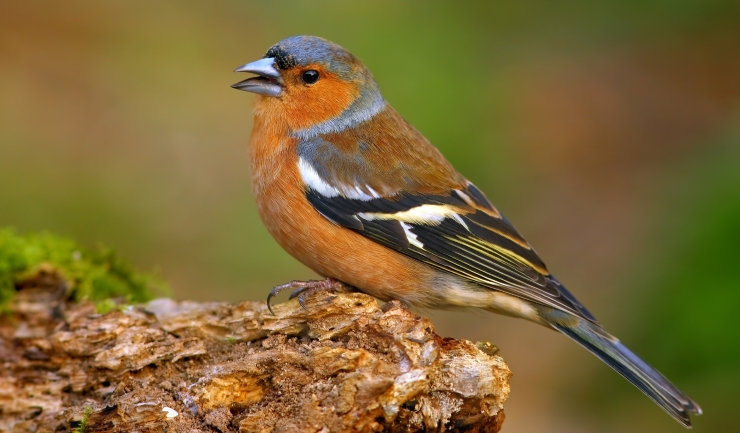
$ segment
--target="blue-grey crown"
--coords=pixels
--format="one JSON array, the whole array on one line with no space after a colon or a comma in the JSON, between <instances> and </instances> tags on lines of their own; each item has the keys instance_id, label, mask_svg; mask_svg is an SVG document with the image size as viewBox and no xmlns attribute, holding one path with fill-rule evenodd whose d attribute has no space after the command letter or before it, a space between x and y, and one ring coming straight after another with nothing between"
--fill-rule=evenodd
<instances>
[{"instance_id":1,"label":"blue-grey crown","mask_svg":"<svg viewBox=\"0 0 740 433\"><path fill-rule=\"evenodd\" d=\"M264 57L273 57L278 68L282 70L313 64L322 64L330 71L343 78L350 79L353 71L352 66L358 62L353 55L340 46L322 38L314 36L294 36L282 40L270 48Z\"/></svg>"}]
</instances>

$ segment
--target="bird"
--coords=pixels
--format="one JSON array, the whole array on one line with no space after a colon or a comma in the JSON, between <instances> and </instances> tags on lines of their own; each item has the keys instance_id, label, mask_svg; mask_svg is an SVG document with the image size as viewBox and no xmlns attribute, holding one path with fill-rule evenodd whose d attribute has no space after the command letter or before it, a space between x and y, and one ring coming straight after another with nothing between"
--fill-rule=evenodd
<instances>
[{"instance_id":1,"label":"bird","mask_svg":"<svg viewBox=\"0 0 740 433\"><path fill-rule=\"evenodd\" d=\"M702 414L700 406L605 330L593 315L549 271L534 249L476 186L456 170L434 146L384 99L373 76L360 60L339 45L317 36L292 36L270 47L263 57L234 70L255 75L231 86L257 95L249 147L252 187L261 221L283 249L327 280L289 283L274 288L267 299L288 288L297 290L290 297L298 297L302 306L305 294L337 286L363 292L384 301L398 300L407 305L428 308L477 308L534 322L566 335L615 370L686 428L691 428L690 414Z\"/></svg>"}]
</instances>

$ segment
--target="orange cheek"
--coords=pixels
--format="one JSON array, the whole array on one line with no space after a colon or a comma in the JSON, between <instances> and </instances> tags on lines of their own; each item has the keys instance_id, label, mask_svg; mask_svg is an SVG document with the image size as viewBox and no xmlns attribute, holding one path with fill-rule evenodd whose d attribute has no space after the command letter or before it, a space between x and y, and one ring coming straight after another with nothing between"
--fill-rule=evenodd
<instances>
[{"instance_id":1,"label":"orange cheek","mask_svg":"<svg viewBox=\"0 0 740 433\"><path fill-rule=\"evenodd\" d=\"M352 83L338 81L332 77L326 77L322 80L310 87L299 84L292 86L284 97L284 104L287 122L292 130L300 130L321 123L338 115L351 105L359 95L359 87Z\"/></svg>"}]
</instances>

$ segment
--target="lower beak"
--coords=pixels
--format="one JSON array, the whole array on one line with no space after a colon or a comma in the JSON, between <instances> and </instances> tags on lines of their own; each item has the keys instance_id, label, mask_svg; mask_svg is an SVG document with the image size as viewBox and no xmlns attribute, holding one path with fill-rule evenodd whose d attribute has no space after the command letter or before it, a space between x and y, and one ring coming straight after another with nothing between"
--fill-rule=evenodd
<instances>
[{"instance_id":1,"label":"lower beak","mask_svg":"<svg viewBox=\"0 0 740 433\"><path fill-rule=\"evenodd\" d=\"M233 72L245 72L257 74L257 77L252 77L230 86L236 89L273 97L277 97L281 95L283 91L281 74L274 66L274 58L267 57L239 67Z\"/></svg>"}]
</instances>

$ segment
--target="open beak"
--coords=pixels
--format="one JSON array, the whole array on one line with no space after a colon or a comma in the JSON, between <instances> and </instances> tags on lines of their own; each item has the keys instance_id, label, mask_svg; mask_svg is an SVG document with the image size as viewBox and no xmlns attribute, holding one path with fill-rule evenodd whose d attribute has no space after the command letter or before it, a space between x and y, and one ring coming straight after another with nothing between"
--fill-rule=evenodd
<instances>
[{"instance_id":1,"label":"open beak","mask_svg":"<svg viewBox=\"0 0 740 433\"><path fill-rule=\"evenodd\" d=\"M246 64L235 69L234 72L246 72L256 74L256 77L252 77L232 85L231 87L236 89L273 97L278 97L283 93L282 80L279 72L274 66L274 58L267 57L256 61Z\"/></svg>"}]
</instances>

